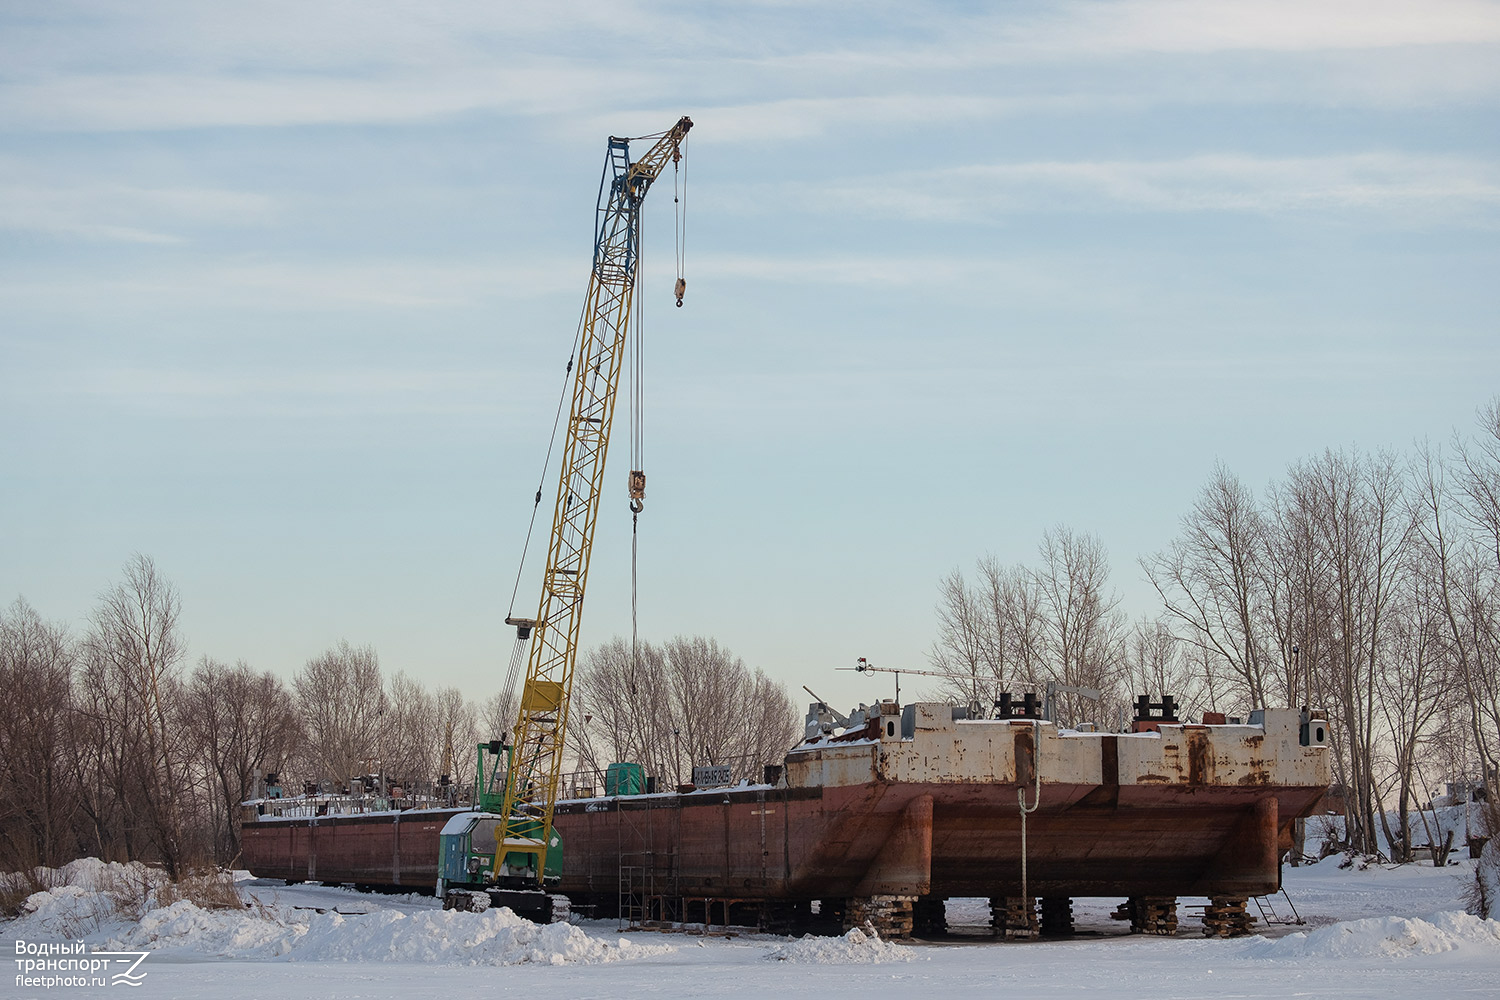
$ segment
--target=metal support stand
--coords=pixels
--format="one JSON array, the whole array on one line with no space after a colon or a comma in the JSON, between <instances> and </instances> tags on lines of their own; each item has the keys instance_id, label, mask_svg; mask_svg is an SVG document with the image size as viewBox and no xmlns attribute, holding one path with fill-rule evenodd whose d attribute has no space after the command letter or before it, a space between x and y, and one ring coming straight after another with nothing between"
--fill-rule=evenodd
<instances>
[{"instance_id":1,"label":"metal support stand","mask_svg":"<svg viewBox=\"0 0 1500 1000\"><path fill-rule=\"evenodd\" d=\"M1275 905L1276 894L1254 897L1256 903L1259 910L1262 921L1268 925L1295 925L1300 926L1305 924L1286 891L1284 886L1279 895L1283 897L1291 913L1291 917L1282 917L1277 913Z\"/></svg>"}]
</instances>

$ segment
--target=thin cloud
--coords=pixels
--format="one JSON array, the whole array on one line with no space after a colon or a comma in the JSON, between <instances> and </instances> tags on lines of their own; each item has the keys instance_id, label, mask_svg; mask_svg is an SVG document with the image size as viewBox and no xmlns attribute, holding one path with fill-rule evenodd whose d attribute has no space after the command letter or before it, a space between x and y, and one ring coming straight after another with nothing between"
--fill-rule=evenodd
<instances>
[{"instance_id":1,"label":"thin cloud","mask_svg":"<svg viewBox=\"0 0 1500 1000\"><path fill-rule=\"evenodd\" d=\"M70 399L82 406L97 405L111 411L127 410L203 417L318 418L389 415L482 414L488 421L509 413L527 413L545 393L514 372L487 368L414 370L408 367L323 370L246 369L122 366L61 370L13 387L15 393L51 400Z\"/></svg>"},{"instance_id":2,"label":"thin cloud","mask_svg":"<svg viewBox=\"0 0 1500 1000\"><path fill-rule=\"evenodd\" d=\"M1064 113L1089 108L1121 107L1130 99L1096 95L977 96L970 94L919 94L903 93L819 98L793 98L708 107L695 114L710 126L691 137L695 142L709 144L771 143L817 136L840 129L977 122L1022 114ZM595 117L576 130L579 134L596 135L623 122L645 126L654 121L660 127L661 112L632 112L622 115Z\"/></svg>"},{"instance_id":3,"label":"thin cloud","mask_svg":"<svg viewBox=\"0 0 1500 1000\"><path fill-rule=\"evenodd\" d=\"M1055 283L1059 291L1067 286L1065 278L1019 261L952 256L910 256L855 254L810 256L735 254L703 254L692 259L693 280L706 279L755 280L780 284L833 285L906 289L953 285L967 286L982 280L992 289L1006 283L1035 287L1038 282Z\"/></svg>"},{"instance_id":4,"label":"thin cloud","mask_svg":"<svg viewBox=\"0 0 1500 1000\"><path fill-rule=\"evenodd\" d=\"M473 112L611 122L644 106L681 105L684 95L724 126L713 142L822 134L844 123L912 124L928 120L991 119L1022 111L1107 109L1120 100L1193 104L1254 101L1414 106L1452 100L1492 99L1500 88L1500 5L1486 0L1269 0L1206 3L1201 0L1135 0L1124 3L1009 4L993 13L964 16L945 7L750 4L688 18L670 7L592 3L534 12L475 3L427 9L390 4L324 5L261 3L208 11L199 4L67 8L50 18L6 25L0 43L9 78L0 86L0 124L35 130L140 130L424 121ZM827 44L829 22L843 16L860 25L835 47Z\"/></svg>"},{"instance_id":5,"label":"thin cloud","mask_svg":"<svg viewBox=\"0 0 1500 1000\"><path fill-rule=\"evenodd\" d=\"M507 297L525 298L581 289L587 279L586 263L540 260L518 261L495 259L442 261L385 259L361 262L276 262L231 264L208 269L202 277L209 288L218 290L224 297L275 301L285 306L434 308L470 305Z\"/></svg>"},{"instance_id":6,"label":"thin cloud","mask_svg":"<svg viewBox=\"0 0 1500 1000\"><path fill-rule=\"evenodd\" d=\"M196 73L88 74L15 84L0 89L0 121L35 130L170 130L209 127L272 127L338 123L384 123L423 120L477 111L530 115L545 114L587 104L621 83L621 76L560 63L526 69L455 69L433 74L396 73L371 77L283 74L253 77Z\"/></svg>"},{"instance_id":7,"label":"thin cloud","mask_svg":"<svg viewBox=\"0 0 1500 1000\"><path fill-rule=\"evenodd\" d=\"M1066 0L1062 2L1005 5L977 15L955 16L947 5L908 9L891 17L891 22L904 22L908 30L890 32L902 41L875 41L863 47L803 50L767 57L785 72L820 65L849 72L971 68L1008 64L1028 65L1087 57L1151 54L1304 53L1432 47L1492 45L1500 41L1500 5L1492 0L1128 0L1113 2Z\"/></svg>"},{"instance_id":8,"label":"thin cloud","mask_svg":"<svg viewBox=\"0 0 1500 1000\"><path fill-rule=\"evenodd\" d=\"M1307 211L1362 214L1395 222L1483 224L1500 204L1500 169L1491 163L1463 158L1366 153L1315 157L1261 157L1231 154L1211 154L1157 161L1051 161L973 166L863 178L802 189L798 194L804 206L863 213L876 207L912 218L947 221L975 221L1007 213L1105 211L1280 213ZM903 198L893 201L888 194L901 189Z\"/></svg>"},{"instance_id":9,"label":"thin cloud","mask_svg":"<svg viewBox=\"0 0 1500 1000\"><path fill-rule=\"evenodd\" d=\"M1297 52L1489 43L1500 42L1500 5L1482 0L1259 0L1236 2L1206 2L1202 0L1139 0L1125 3L1070 2L1058 6L1056 15L1011 33L1012 40L1048 52L1142 52L1207 53L1233 51Z\"/></svg>"},{"instance_id":10,"label":"thin cloud","mask_svg":"<svg viewBox=\"0 0 1500 1000\"><path fill-rule=\"evenodd\" d=\"M324 395L339 397L441 396L455 392L464 393L490 389L498 373L479 371L427 371L366 369L353 371L297 372L274 370L255 372L125 367L78 372L74 384L81 393L113 396L144 395L189 398L230 398L269 395L281 396Z\"/></svg>"},{"instance_id":11,"label":"thin cloud","mask_svg":"<svg viewBox=\"0 0 1500 1000\"><path fill-rule=\"evenodd\" d=\"M154 188L107 182L61 184L20 177L14 166L0 163L0 230L25 231L105 242L168 244L186 242L183 232L205 226L241 226L259 224L274 215L275 200L257 193L200 188Z\"/></svg>"},{"instance_id":12,"label":"thin cloud","mask_svg":"<svg viewBox=\"0 0 1500 1000\"><path fill-rule=\"evenodd\" d=\"M375 260L218 261L209 263L133 269L124 274L98 274L85 279L74 274L55 281L37 274L8 274L0 278L0 301L54 304L54 310L75 302L88 309L100 302L132 303L168 300L181 307L225 308L247 306L282 310L423 309L461 307L568 292L581 292L587 282L587 262L531 258L522 261L497 258L449 260L384 258Z\"/></svg>"}]
</instances>

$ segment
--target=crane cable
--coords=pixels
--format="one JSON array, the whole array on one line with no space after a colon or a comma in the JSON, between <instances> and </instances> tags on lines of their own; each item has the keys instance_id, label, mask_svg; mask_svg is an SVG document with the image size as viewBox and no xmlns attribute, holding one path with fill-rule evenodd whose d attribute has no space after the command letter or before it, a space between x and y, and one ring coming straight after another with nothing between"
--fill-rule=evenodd
<instances>
[{"instance_id":1,"label":"crane cable","mask_svg":"<svg viewBox=\"0 0 1500 1000\"><path fill-rule=\"evenodd\" d=\"M639 514L643 508L644 483L643 438L643 340L644 328L643 297L640 293L644 243L642 214L636 211L636 268L633 278L635 288L632 293L635 309L635 334L631 342L630 442L630 508L632 513L631 544L631 668L629 680L631 695L637 694L637 680L639 672L638 597L638 528ZM636 488L639 475L639 498Z\"/></svg>"},{"instance_id":2,"label":"crane cable","mask_svg":"<svg viewBox=\"0 0 1500 1000\"><path fill-rule=\"evenodd\" d=\"M1021 892L1028 914L1028 925L1034 917L1035 900L1029 895L1027 861L1027 818L1029 814L1036 812L1040 804L1040 750L1041 732L1039 723L1033 720L1031 724L1033 737L1032 768L1034 773L1035 789L1033 804L1028 808L1026 804L1026 791L1023 785L1018 782L1017 791L1020 814L1021 858ZM1019 769L1019 756L1016 764Z\"/></svg>"},{"instance_id":3,"label":"crane cable","mask_svg":"<svg viewBox=\"0 0 1500 1000\"><path fill-rule=\"evenodd\" d=\"M637 692L636 680L639 673L638 592L639 514L643 508L644 480L643 346L644 320L643 310L644 298L640 293L644 263L643 215L636 215L637 254L633 296L636 312L635 336L632 342L632 383L630 412L631 428L630 438L632 535L631 540L631 616L632 628L630 688L632 695ZM682 307L685 288L686 167L680 148L673 152L675 297L677 307Z\"/></svg>"},{"instance_id":4,"label":"crane cable","mask_svg":"<svg viewBox=\"0 0 1500 1000\"><path fill-rule=\"evenodd\" d=\"M686 159L680 149L675 150L673 162L674 170L673 184L674 188L674 243L676 268L674 290L677 306L682 307L686 284L684 275L685 261L685 237L687 206L687 168ZM680 196L678 181L679 163L681 167L681 181Z\"/></svg>"}]
</instances>

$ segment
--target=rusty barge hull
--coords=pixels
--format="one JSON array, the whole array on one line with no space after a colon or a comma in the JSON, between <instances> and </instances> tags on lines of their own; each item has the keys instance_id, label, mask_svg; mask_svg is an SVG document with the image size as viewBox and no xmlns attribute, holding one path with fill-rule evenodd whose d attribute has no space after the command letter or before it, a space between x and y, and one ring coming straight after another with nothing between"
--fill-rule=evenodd
<instances>
[{"instance_id":1,"label":"rusty barge hull","mask_svg":"<svg viewBox=\"0 0 1500 1000\"><path fill-rule=\"evenodd\" d=\"M1309 814L1328 786L1326 748L1301 742L1296 711L1267 711L1255 726L1176 726L1139 734L1068 733L1030 722L955 719L947 705L916 705L900 716L874 717L862 731L805 743L789 753L778 784L559 802L554 819L565 848L560 891L581 902L613 905L625 879L662 898L805 901L874 897L1016 896L1022 894L1022 797L1037 809L1025 817L1027 896L1248 896L1275 892L1293 820ZM244 863L259 876L431 889L437 881L438 834L452 809L361 816L261 819L244 823Z\"/></svg>"},{"instance_id":2,"label":"rusty barge hull","mask_svg":"<svg viewBox=\"0 0 1500 1000\"><path fill-rule=\"evenodd\" d=\"M282 879L290 882L317 881L431 893L436 887L439 857L439 835L448 819L463 809L422 809L345 815L267 817L247 818L242 824L242 863L257 877Z\"/></svg>"},{"instance_id":3,"label":"rusty barge hull","mask_svg":"<svg viewBox=\"0 0 1500 1000\"><path fill-rule=\"evenodd\" d=\"M810 900L876 896L1021 896L1021 823L1013 785L1007 802L990 789L948 785L876 786L857 790L744 789L721 793L559 804L556 822L567 849L561 891L603 902L618 892L621 868L637 868L662 896L709 898ZM1093 787L1053 787L1044 792L1039 810L1027 818L1027 894L1052 896L1261 895L1279 889L1279 857L1291 827L1280 816L1302 813L1320 798L1323 789L1281 789L1279 795L1185 796L1161 793L1127 797L1114 805L1085 804Z\"/></svg>"}]
</instances>

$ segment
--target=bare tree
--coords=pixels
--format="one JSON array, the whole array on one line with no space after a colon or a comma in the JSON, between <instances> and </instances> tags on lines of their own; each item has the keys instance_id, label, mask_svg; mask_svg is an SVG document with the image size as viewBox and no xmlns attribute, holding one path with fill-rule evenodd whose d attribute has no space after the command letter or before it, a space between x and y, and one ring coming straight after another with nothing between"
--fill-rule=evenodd
<instances>
[{"instance_id":1,"label":"bare tree","mask_svg":"<svg viewBox=\"0 0 1500 1000\"><path fill-rule=\"evenodd\" d=\"M1381 668L1381 655L1394 621L1392 612L1414 527L1402 473L1393 455L1361 456L1328 451L1318 458L1293 467L1289 476L1297 496L1311 506L1304 513L1313 528L1313 539L1328 567L1329 631L1325 669L1334 712L1334 728L1343 738L1336 747L1336 765L1341 765L1349 801L1345 829L1354 848L1373 853L1378 847L1375 816L1380 804L1376 776L1377 677Z\"/></svg>"},{"instance_id":2,"label":"bare tree","mask_svg":"<svg viewBox=\"0 0 1500 1000\"><path fill-rule=\"evenodd\" d=\"M1415 566L1403 583L1404 592L1392 608L1391 624L1376 677L1379 704L1390 761L1386 768L1397 795L1397 827L1391 830L1382 811L1381 818L1388 843L1392 845L1396 860L1412 861L1410 812L1419 792L1419 764L1452 691L1453 670L1448 657L1436 585L1426 566Z\"/></svg>"},{"instance_id":3,"label":"bare tree","mask_svg":"<svg viewBox=\"0 0 1500 1000\"><path fill-rule=\"evenodd\" d=\"M143 826L169 874L175 878L187 861L183 819L180 733L170 724L183 648L178 630L181 603L176 590L158 571L150 558L137 554L124 567L125 580L103 594L93 616L87 641L90 664L89 677L107 697L93 706L97 712L111 718L110 727L115 736L134 735L140 742L119 745L116 795L140 799L130 813Z\"/></svg>"},{"instance_id":4,"label":"bare tree","mask_svg":"<svg viewBox=\"0 0 1500 1000\"><path fill-rule=\"evenodd\" d=\"M686 780L695 764L737 763L746 767L779 760L795 741L798 727L794 704L783 686L745 664L711 638L678 636L661 646L642 642L634 655L627 641L615 639L589 652L577 675L571 735L574 750L584 767L599 769L613 761L637 761L650 773L669 783Z\"/></svg>"},{"instance_id":5,"label":"bare tree","mask_svg":"<svg viewBox=\"0 0 1500 1000\"><path fill-rule=\"evenodd\" d=\"M1181 534L1168 550L1140 562L1184 640L1214 653L1241 686L1246 708L1266 705L1267 659L1272 631L1263 586L1267 539L1263 518L1253 495L1236 476L1218 464L1190 510L1181 520Z\"/></svg>"},{"instance_id":6,"label":"bare tree","mask_svg":"<svg viewBox=\"0 0 1500 1000\"><path fill-rule=\"evenodd\" d=\"M659 739L665 740L669 726L675 753L667 755L673 770L662 770L680 780L687 777L693 764L717 764L749 758L752 766L769 761L779 762L795 740L796 711L783 686L746 667L742 660L710 638L677 636L665 644L670 712L659 724Z\"/></svg>"},{"instance_id":7,"label":"bare tree","mask_svg":"<svg viewBox=\"0 0 1500 1000\"><path fill-rule=\"evenodd\" d=\"M1473 440L1456 436L1452 463L1426 449L1419 457L1418 523L1421 540L1436 579L1435 595L1449 653L1454 663L1457 687L1466 695L1468 739L1476 755L1479 774L1488 784L1494 801L1500 801L1500 400L1499 396L1479 412L1479 432Z\"/></svg>"},{"instance_id":8,"label":"bare tree","mask_svg":"<svg viewBox=\"0 0 1500 1000\"><path fill-rule=\"evenodd\" d=\"M213 833L215 853L220 861L228 864L240 854L239 804L253 796L257 770L263 775L283 772L299 740L298 720L291 694L281 679L269 672L257 672L242 661L231 667L205 656L200 660L186 686L180 704L181 725L196 749L196 762L206 775L211 789L206 805Z\"/></svg>"},{"instance_id":9,"label":"bare tree","mask_svg":"<svg viewBox=\"0 0 1500 1000\"><path fill-rule=\"evenodd\" d=\"M664 650L648 642L639 643L633 654L631 644L618 636L588 653L576 676L570 731L581 765L588 769L601 770L610 762L638 761L652 774L678 776L684 760L681 726L674 726L667 665Z\"/></svg>"},{"instance_id":10,"label":"bare tree","mask_svg":"<svg viewBox=\"0 0 1500 1000\"><path fill-rule=\"evenodd\" d=\"M780 763L784 758L787 750L798 742L801 732L799 713L785 685L769 677L757 667L751 673L743 698L732 718L737 720L739 732L732 735L731 747L753 764Z\"/></svg>"},{"instance_id":11,"label":"bare tree","mask_svg":"<svg viewBox=\"0 0 1500 1000\"><path fill-rule=\"evenodd\" d=\"M386 685L385 710L380 720L380 771L394 782L407 785L413 782L429 780L440 772L444 730L433 701L423 686L404 672L397 672Z\"/></svg>"},{"instance_id":12,"label":"bare tree","mask_svg":"<svg viewBox=\"0 0 1500 1000\"><path fill-rule=\"evenodd\" d=\"M948 696L965 701L990 700L1003 682L1003 620L991 614L974 588L970 587L960 571L956 569L939 583L938 633L928 658L936 669L952 676L940 686Z\"/></svg>"},{"instance_id":13,"label":"bare tree","mask_svg":"<svg viewBox=\"0 0 1500 1000\"><path fill-rule=\"evenodd\" d=\"M1332 662L1333 612L1333 566L1328 548L1319 543L1320 531L1317 513L1321 506L1313 481L1291 477L1271 490L1267 520L1267 549L1260 579L1269 610L1273 645L1280 658L1281 690L1288 705L1327 705L1329 700L1326 671L1319 667Z\"/></svg>"},{"instance_id":14,"label":"bare tree","mask_svg":"<svg viewBox=\"0 0 1500 1000\"><path fill-rule=\"evenodd\" d=\"M1092 688L1114 693L1123 672L1125 621L1118 609L1119 596L1107 591L1109 571L1107 553L1101 541L1091 534L1075 534L1064 525L1045 533L1039 550L1042 562L1034 576L1041 599L1043 642L1049 678L1064 685ZM1065 695L1060 701L1060 718L1075 720L1088 717L1109 706L1090 706L1076 695Z\"/></svg>"},{"instance_id":15,"label":"bare tree","mask_svg":"<svg viewBox=\"0 0 1500 1000\"><path fill-rule=\"evenodd\" d=\"M64 626L47 623L20 597L0 617L0 690L7 692L7 711L0 715L0 786L7 791L0 799L0 865L9 872L41 865L56 866L71 858L75 848L72 826L78 807L75 775L69 766L72 725L72 678L75 650Z\"/></svg>"},{"instance_id":16,"label":"bare tree","mask_svg":"<svg viewBox=\"0 0 1500 1000\"><path fill-rule=\"evenodd\" d=\"M1183 713L1197 713L1203 701L1204 677L1190 655L1185 655L1184 644L1162 620L1141 618L1131 630L1126 668L1126 679L1130 692L1158 694L1172 694ZM1209 656L1217 655L1210 649L1193 643L1187 651Z\"/></svg>"},{"instance_id":17,"label":"bare tree","mask_svg":"<svg viewBox=\"0 0 1500 1000\"><path fill-rule=\"evenodd\" d=\"M934 667L953 676L939 685L935 697L990 705L1002 692L1037 691L1045 681L1043 644L1044 620L1041 608L1041 594L1036 575L1024 566L1003 566L991 555L977 561L975 583L971 586L957 569L940 583L938 610L938 633L928 657Z\"/></svg>"},{"instance_id":18,"label":"bare tree","mask_svg":"<svg viewBox=\"0 0 1500 1000\"><path fill-rule=\"evenodd\" d=\"M330 779L341 785L357 775L365 773L381 755L382 738L381 729L386 703L378 657L372 646L356 647L342 639L337 646L310 660L293 680L305 739L303 745L303 765L314 777Z\"/></svg>"},{"instance_id":19,"label":"bare tree","mask_svg":"<svg viewBox=\"0 0 1500 1000\"><path fill-rule=\"evenodd\" d=\"M137 847L146 839L137 831L137 817L143 804L133 790L139 771L142 721L138 712L122 711L113 674L89 642L80 646L81 670L74 694L74 739L69 762L79 793L79 807L84 816L86 831L84 842L89 853L106 860L127 860L147 855Z\"/></svg>"},{"instance_id":20,"label":"bare tree","mask_svg":"<svg viewBox=\"0 0 1500 1000\"><path fill-rule=\"evenodd\" d=\"M1459 657L1473 712L1473 729L1492 797L1500 802L1500 397L1496 397L1479 413L1479 432L1471 441L1459 441L1455 497L1459 516L1468 524L1471 540L1470 553L1456 570L1459 613L1449 616L1455 623L1461 616L1462 626L1453 629L1456 645L1462 633L1466 656Z\"/></svg>"},{"instance_id":21,"label":"bare tree","mask_svg":"<svg viewBox=\"0 0 1500 1000\"><path fill-rule=\"evenodd\" d=\"M438 689L432 697L436 725L435 734L441 738L438 774L447 774L454 789L469 788L473 782L475 762L475 747L481 738L479 718L475 706L465 698L463 692L454 686ZM495 738L486 732L482 738L486 741Z\"/></svg>"},{"instance_id":22,"label":"bare tree","mask_svg":"<svg viewBox=\"0 0 1500 1000\"><path fill-rule=\"evenodd\" d=\"M1045 534L1039 548L1040 566L1003 566L990 555L979 560L973 585L957 569L939 583L938 631L929 654L930 663L950 676L934 687L934 697L987 706L1002 693L1037 692L1051 680L1065 686L1100 689L1105 695L1103 704L1088 704L1076 694L1064 693L1057 705L1061 719L1107 717L1123 703L1118 685L1125 678L1126 626L1117 595L1107 591L1109 571L1106 550L1097 538L1061 526Z\"/></svg>"}]
</instances>

